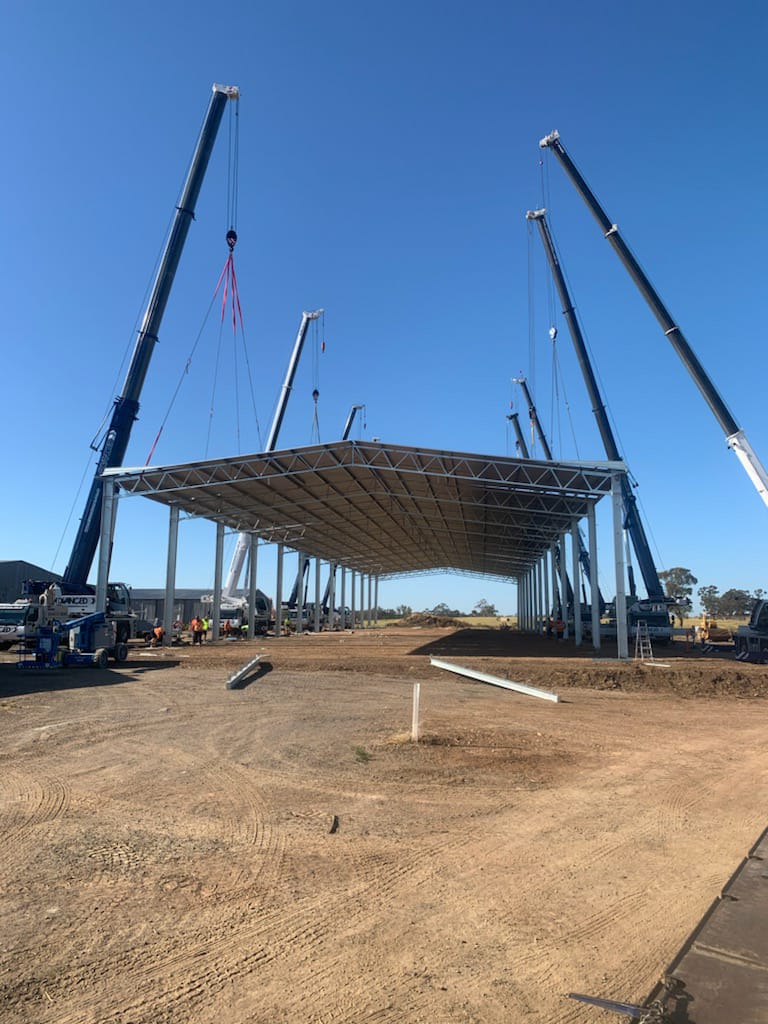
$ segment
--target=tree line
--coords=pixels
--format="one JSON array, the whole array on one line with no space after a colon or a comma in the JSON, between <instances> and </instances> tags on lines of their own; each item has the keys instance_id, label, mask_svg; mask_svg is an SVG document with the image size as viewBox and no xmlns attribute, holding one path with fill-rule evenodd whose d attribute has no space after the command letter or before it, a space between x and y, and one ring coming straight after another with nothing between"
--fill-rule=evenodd
<instances>
[{"instance_id":1,"label":"tree line","mask_svg":"<svg viewBox=\"0 0 768 1024\"><path fill-rule=\"evenodd\" d=\"M449 607L446 603L440 603L432 608L424 608L421 613L444 618L455 618L481 616L498 617L499 613L495 605L485 599L481 599L473 607L472 611L468 612ZM390 609L378 608L378 615L383 618L406 618L414 613L412 607L406 604L402 604Z\"/></svg>"},{"instance_id":2,"label":"tree line","mask_svg":"<svg viewBox=\"0 0 768 1024\"><path fill-rule=\"evenodd\" d=\"M703 611L712 618L743 618L749 616L754 602L765 598L766 593L761 587L751 592L737 588L730 588L721 594L719 588L713 585L705 585L698 588L697 593ZM670 610L681 617L690 609L693 587L698 584L698 580L689 569L682 567L676 567L658 574L665 588L666 595L674 600Z\"/></svg>"}]
</instances>

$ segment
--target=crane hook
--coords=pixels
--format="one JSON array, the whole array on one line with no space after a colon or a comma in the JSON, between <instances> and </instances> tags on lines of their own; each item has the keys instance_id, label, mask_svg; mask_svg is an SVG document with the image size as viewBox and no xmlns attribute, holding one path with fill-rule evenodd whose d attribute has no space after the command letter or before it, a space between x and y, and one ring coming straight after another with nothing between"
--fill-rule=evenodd
<instances>
[{"instance_id":1,"label":"crane hook","mask_svg":"<svg viewBox=\"0 0 768 1024\"><path fill-rule=\"evenodd\" d=\"M227 233L225 237L230 251L233 251L238 238L237 234L234 229L230 229Z\"/></svg>"}]
</instances>

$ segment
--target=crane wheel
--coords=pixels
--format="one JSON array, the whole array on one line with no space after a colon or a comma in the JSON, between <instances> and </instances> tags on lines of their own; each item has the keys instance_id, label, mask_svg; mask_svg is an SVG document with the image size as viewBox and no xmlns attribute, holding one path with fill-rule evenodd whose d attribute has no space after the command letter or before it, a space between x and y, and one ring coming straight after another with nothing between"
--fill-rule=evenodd
<instances>
[{"instance_id":1,"label":"crane wheel","mask_svg":"<svg viewBox=\"0 0 768 1024\"><path fill-rule=\"evenodd\" d=\"M122 642L115 645L113 657L116 662L121 663L126 661L128 656L128 645Z\"/></svg>"},{"instance_id":2,"label":"crane wheel","mask_svg":"<svg viewBox=\"0 0 768 1024\"><path fill-rule=\"evenodd\" d=\"M108 665L108 651L103 648L95 650L93 664L100 669L105 669Z\"/></svg>"}]
</instances>

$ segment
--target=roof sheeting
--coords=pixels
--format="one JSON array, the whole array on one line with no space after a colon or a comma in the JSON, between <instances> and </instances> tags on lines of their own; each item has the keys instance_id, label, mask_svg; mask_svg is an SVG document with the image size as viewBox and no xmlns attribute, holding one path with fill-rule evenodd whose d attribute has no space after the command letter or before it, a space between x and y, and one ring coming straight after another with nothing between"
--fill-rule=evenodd
<instances>
[{"instance_id":1,"label":"roof sheeting","mask_svg":"<svg viewBox=\"0 0 768 1024\"><path fill-rule=\"evenodd\" d=\"M623 463L545 462L355 441L343 442L163 467L117 468L106 472L125 491L175 506L188 515L208 518L238 531L254 532L267 541L281 541L308 554L380 576L446 570L513 579L527 570L574 520L586 516L589 506L610 490L612 475L624 469Z\"/></svg>"}]
</instances>

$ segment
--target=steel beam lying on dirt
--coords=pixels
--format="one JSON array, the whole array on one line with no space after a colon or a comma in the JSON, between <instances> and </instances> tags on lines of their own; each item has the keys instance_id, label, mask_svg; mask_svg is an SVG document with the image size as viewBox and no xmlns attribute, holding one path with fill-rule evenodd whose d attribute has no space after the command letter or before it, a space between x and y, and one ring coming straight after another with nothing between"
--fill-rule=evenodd
<instances>
[{"instance_id":1,"label":"steel beam lying on dirt","mask_svg":"<svg viewBox=\"0 0 768 1024\"><path fill-rule=\"evenodd\" d=\"M519 683L506 680L481 672L459 666L434 658L429 658L432 666L456 673L479 681L554 702L558 702L559 698L556 694Z\"/></svg>"},{"instance_id":2,"label":"steel beam lying on dirt","mask_svg":"<svg viewBox=\"0 0 768 1024\"><path fill-rule=\"evenodd\" d=\"M256 664L260 661L261 655L257 655L257 656L227 679L226 689L233 689Z\"/></svg>"}]
</instances>

